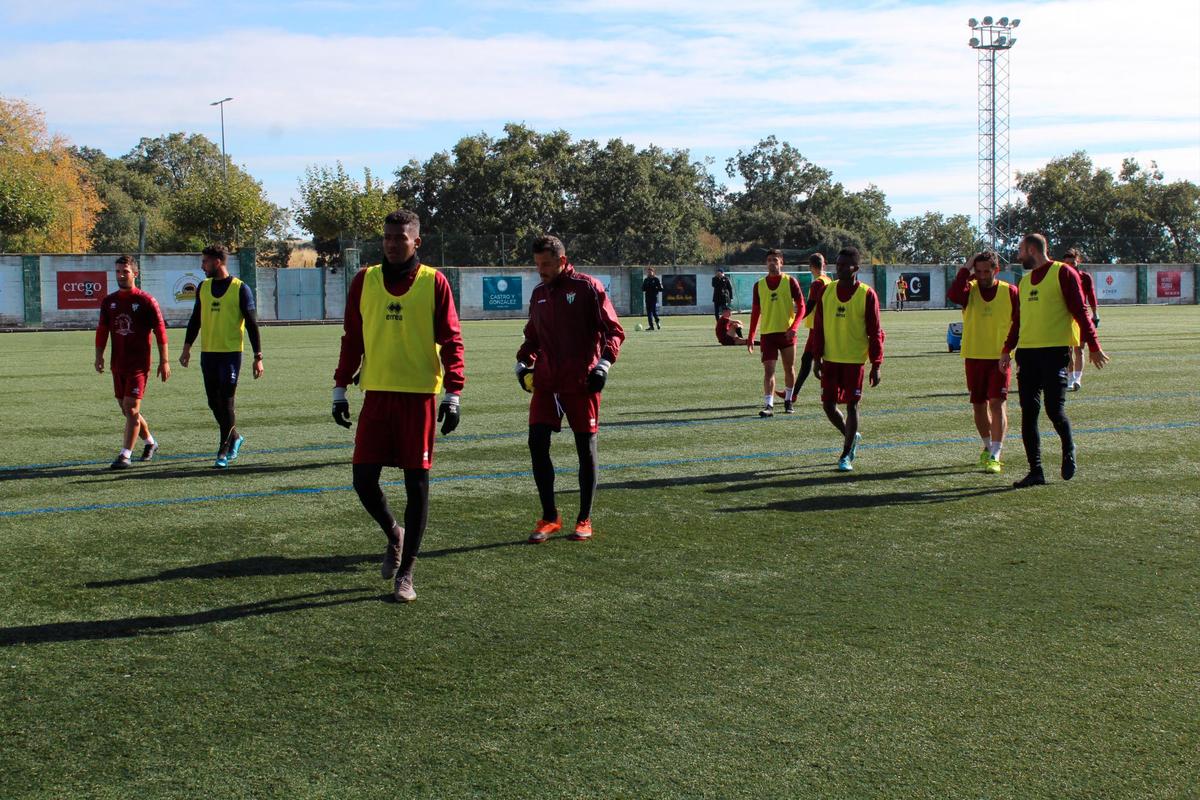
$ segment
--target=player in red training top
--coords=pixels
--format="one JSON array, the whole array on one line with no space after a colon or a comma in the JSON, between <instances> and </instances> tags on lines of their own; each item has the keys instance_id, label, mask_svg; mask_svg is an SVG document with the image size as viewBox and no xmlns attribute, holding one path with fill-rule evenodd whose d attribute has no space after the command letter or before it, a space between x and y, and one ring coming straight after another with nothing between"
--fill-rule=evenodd
<instances>
[{"instance_id":1,"label":"player in red training top","mask_svg":"<svg viewBox=\"0 0 1200 800\"><path fill-rule=\"evenodd\" d=\"M107 295L102 302L95 340L95 370L103 374L105 349L111 334L112 343L111 368L115 395L126 421L122 448L110 469L129 468L133 445L139 435L144 442L141 461L151 461L158 449L158 445L141 413L141 404L147 383L151 361L150 340L152 332L157 340L159 360L156 373L164 383L170 376L167 330L159 306L152 296L136 287L138 264L132 256L122 255L115 261L118 291Z\"/></svg>"},{"instance_id":2,"label":"player in red training top","mask_svg":"<svg viewBox=\"0 0 1200 800\"><path fill-rule=\"evenodd\" d=\"M722 309L716 323L715 330L717 341L724 346L740 346L748 344L748 340L743 337L743 329L741 321L731 317L731 309L726 307Z\"/></svg>"},{"instance_id":3,"label":"player in red training top","mask_svg":"<svg viewBox=\"0 0 1200 800\"><path fill-rule=\"evenodd\" d=\"M1072 247L1065 252L1061 262L1073 268L1078 272L1085 302L1090 307L1093 326L1098 328L1099 319L1097 308L1098 304L1092 276L1081 268L1083 255L1077 248ZM1084 350L1082 346L1072 347L1072 357L1071 372L1068 378L1068 391L1078 391L1081 387L1081 381L1085 363Z\"/></svg>"}]
</instances>

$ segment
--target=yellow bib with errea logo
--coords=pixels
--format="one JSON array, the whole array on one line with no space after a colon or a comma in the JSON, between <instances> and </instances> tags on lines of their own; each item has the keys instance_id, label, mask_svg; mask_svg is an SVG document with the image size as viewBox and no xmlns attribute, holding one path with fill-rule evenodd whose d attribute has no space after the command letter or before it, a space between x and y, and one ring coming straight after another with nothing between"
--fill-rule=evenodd
<instances>
[{"instance_id":1,"label":"yellow bib with errea logo","mask_svg":"<svg viewBox=\"0 0 1200 800\"><path fill-rule=\"evenodd\" d=\"M442 367L434 333L434 318L436 270L424 265L417 265L418 271L412 285L404 295L398 297L387 291L383 278L382 266L367 267L360 302L363 330L364 354L359 385L365 390L430 394L439 393L442 383Z\"/></svg>"},{"instance_id":2,"label":"yellow bib with errea logo","mask_svg":"<svg viewBox=\"0 0 1200 800\"><path fill-rule=\"evenodd\" d=\"M213 279L206 279L201 283L199 292L201 305L201 352L242 352L245 320L240 307L240 290L243 282L239 278L233 277L224 295L219 298L214 297L211 290Z\"/></svg>"},{"instance_id":3,"label":"yellow bib with errea logo","mask_svg":"<svg viewBox=\"0 0 1200 800\"><path fill-rule=\"evenodd\" d=\"M836 282L831 282L824 291L822 297L822 317L824 333L824 360L836 363L865 364L868 358L868 342L865 323L867 296L870 288L860 282L851 298L845 302L839 301Z\"/></svg>"},{"instance_id":4,"label":"yellow bib with errea logo","mask_svg":"<svg viewBox=\"0 0 1200 800\"><path fill-rule=\"evenodd\" d=\"M756 282L756 292L758 297L760 314L759 321L759 332L765 334L787 332L795 320L795 303L791 294L791 281L787 275L782 275L778 287L773 290L768 287L766 276Z\"/></svg>"},{"instance_id":5,"label":"yellow bib with errea logo","mask_svg":"<svg viewBox=\"0 0 1200 800\"><path fill-rule=\"evenodd\" d=\"M814 328L816 308L806 309L806 315L803 321L804 327L810 329ZM813 280L823 283L827 286L834 281L833 279L826 275L821 275Z\"/></svg>"},{"instance_id":6,"label":"yellow bib with errea logo","mask_svg":"<svg viewBox=\"0 0 1200 800\"><path fill-rule=\"evenodd\" d=\"M1012 301L1008 282L996 281L996 295L990 302L984 300L977 282L973 281L969 284L968 301L963 310L963 324L961 353L964 358L994 360L999 359L1011 325Z\"/></svg>"},{"instance_id":7,"label":"yellow bib with errea logo","mask_svg":"<svg viewBox=\"0 0 1200 800\"><path fill-rule=\"evenodd\" d=\"M1058 273L1065 265L1060 262L1052 262L1041 282L1036 285L1032 283L1032 272L1026 272L1022 277L1019 285L1020 303L1020 325L1018 349L1069 346L1080 346L1080 330L1065 302Z\"/></svg>"}]
</instances>

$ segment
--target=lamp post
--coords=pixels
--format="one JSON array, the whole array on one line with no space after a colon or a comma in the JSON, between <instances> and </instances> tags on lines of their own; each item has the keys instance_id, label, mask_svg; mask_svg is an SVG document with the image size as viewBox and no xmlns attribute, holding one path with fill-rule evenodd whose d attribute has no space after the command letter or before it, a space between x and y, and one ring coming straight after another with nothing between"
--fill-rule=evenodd
<instances>
[{"instance_id":1,"label":"lamp post","mask_svg":"<svg viewBox=\"0 0 1200 800\"><path fill-rule=\"evenodd\" d=\"M1000 249L1009 233L1007 222L1000 219L999 214L1009 201L1010 187L1009 99L1009 65L1008 52L1017 42L1011 31L1020 24L1020 20L1001 17L998 21L987 15L981 20L972 18L967 22L973 32L968 45L978 53L978 210L980 227L986 230L985 238L991 249L1007 261Z\"/></svg>"},{"instance_id":2,"label":"lamp post","mask_svg":"<svg viewBox=\"0 0 1200 800\"><path fill-rule=\"evenodd\" d=\"M225 131L224 124L223 107L225 103L234 100L231 96L224 99L210 103L210 106L218 106L220 110L221 130L221 143L223 170L223 175L226 185L228 189L227 160L225 146Z\"/></svg>"}]
</instances>

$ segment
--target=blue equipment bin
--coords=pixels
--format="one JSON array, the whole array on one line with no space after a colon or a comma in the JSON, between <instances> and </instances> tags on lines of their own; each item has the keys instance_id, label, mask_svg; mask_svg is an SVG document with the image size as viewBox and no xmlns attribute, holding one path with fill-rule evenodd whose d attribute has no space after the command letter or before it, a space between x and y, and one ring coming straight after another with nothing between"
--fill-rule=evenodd
<instances>
[{"instance_id":1,"label":"blue equipment bin","mask_svg":"<svg viewBox=\"0 0 1200 800\"><path fill-rule=\"evenodd\" d=\"M953 322L948 325L947 336L947 341L948 351L953 352L957 352L961 350L961 343L963 326L963 322Z\"/></svg>"}]
</instances>

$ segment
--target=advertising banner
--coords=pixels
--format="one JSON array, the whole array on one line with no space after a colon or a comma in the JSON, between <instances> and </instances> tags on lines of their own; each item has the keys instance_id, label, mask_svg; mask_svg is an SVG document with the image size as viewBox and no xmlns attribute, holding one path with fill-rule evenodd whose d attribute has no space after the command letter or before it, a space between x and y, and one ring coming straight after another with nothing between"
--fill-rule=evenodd
<instances>
[{"instance_id":1,"label":"advertising banner","mask_svg":"<svg viewBox=\"0 0 1200 800\"><path fill-rule=\"evenodd\" d=\"M697 275L693 274L668 274L663 276L662 281L664 286L663 305L668 306L697 306Z\"/></svg>"},{"instance_id":2,"label":"advertising banner","mask_svg":"<svg viewBox=\"0 0 1200 800\"><path fill-rule=\"evenodd\" d=\"M906 272L901 274L908 286L907 293L907 301L930 301L931 280L929 272Z\"/></svg>"},{"instance_id":3,"label":"advertising banner","mask_svg":"<svg viewBox=\"0 0 1200 800\"><path fill-rule=\"evenodd\" d=\"M167 290L164 297L155 297L164 311L168 309L184 311L190 311L194 304L196 295L200 284L204 279L204 275L201 269L179 271L175 270L164 272L164 280Z\"/></svg>"},{"instance_id":4,"label":"advertising banner","mask_svg":"<svg viewBox=\"0 0 1200 800\"><path fill-rule=\"evenodd\" d=\"M59 271L56 278L58 310L74 310L99 308L103 299L107 294L107 271Z\"/></svg>"},{"instance_id":5,"label":"advertising banner","mask_svg":"<svg viewBox=\"0 0 1200 800\"><path fill-rule=\"evenodd\" d=\"M523 308L522 279L518 276L484 276L482 280L483 310L519 310Z\"/></svg>"},{"instance_id":6,"label":"advertising banner","mask_svg":"<svg viewBox=\"0 0 1200 800\"><path fill-rule=\"evenodd\" d=\"M1156 273L1157 298L1180 298L1182 291L1182 275L1180 271L1174 270L1163 270Z\"/></svg>"},{"instance_id":7,"label":"advertising banner","mask_svg":"<svg viewBox=\"0 0 1200 800\"><path fill-rule=\"evenodd\" d=\"M1132 269L1127 271L1114 271L1110 272L1098 271L1094 273L1094 287L1099 300L1119 300L1136 301L1137 295L1136 274Z\"/></svg>"}]
</instances>

